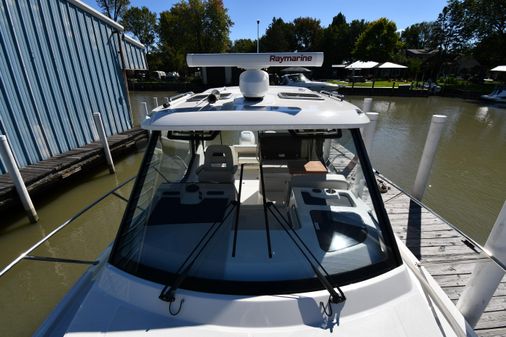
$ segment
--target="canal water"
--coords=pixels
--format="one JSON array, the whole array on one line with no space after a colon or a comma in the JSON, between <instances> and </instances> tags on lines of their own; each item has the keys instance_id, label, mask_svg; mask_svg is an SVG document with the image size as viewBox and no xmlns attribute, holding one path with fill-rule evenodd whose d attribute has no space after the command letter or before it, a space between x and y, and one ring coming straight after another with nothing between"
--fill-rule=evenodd
<instances>
[{"instance_id":1,"label":"canal water","mask_svg":"<svg viewBox=\"0 0 506 337\"><path fill-rule=\"evenodd\" d=\"M484 242L506 197L506 110L471 101L440 97L418 98L376 97L373 102L373 110L380 113L371 157L373 166L407 191L411 190L432 114L446 114L448 118L436 157L428 187L423 201L450 222L455 224L479 242ZM136 173L142 157L140 152L116 162L117 173L111 176L106 169L93 173L46 196L44 202L35 202L41 221L33 226L23 216L15 215L0 219L0 269L68 218L93 201ZM82 265L28 261L23 261L4 277L0 279L0 336L29 336L88 266ZM33 255L93 260L104 250L114 237L126 203L116 196L110 196L74 223L36 250ZM153 97L158 97L158 103L162 104L165 97L173 96L175 92L133 92L130 97L135 120L141 102L147 102L149 109L153 107ZM349 96L349 100L358 106L362 105L363 97ZM132 183L119 190L121 195L128 197Z\"/></svg>"}]
</instances>

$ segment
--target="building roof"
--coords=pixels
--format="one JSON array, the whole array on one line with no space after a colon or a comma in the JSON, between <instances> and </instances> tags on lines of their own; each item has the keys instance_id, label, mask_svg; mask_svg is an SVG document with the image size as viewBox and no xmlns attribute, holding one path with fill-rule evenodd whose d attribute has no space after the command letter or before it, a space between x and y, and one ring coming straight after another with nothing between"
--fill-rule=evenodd
<instances>
[{"instance_id":1,"label":"building roof","mask_svg":"<svg viewBox=\"0 0 506 337\"><path fill-rule=\"evenodd\" d=\"M275 130L310 129L358 128L363 126L369 122L368 117L357 107L347 102L331 96L314 92L308 89L284 86L272 86L264 98L259 101L246 100L241 94L238 87L219 88L221 98L215 104L208 104L206 98L214 89L210 89L201 94L187 96L174 102L172 106L166 108L160 107L154 110L151 118L142 123L143 128L150 130L172 130L179 131L202 130Z\"/></svg>"}]
</instances>

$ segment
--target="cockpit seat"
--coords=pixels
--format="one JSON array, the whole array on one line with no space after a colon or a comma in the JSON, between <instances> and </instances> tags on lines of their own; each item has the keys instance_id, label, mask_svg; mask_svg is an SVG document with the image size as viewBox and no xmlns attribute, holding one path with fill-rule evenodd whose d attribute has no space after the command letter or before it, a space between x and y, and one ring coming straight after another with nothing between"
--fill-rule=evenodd
<instances>
[{"instance_id":1,"label":"cockpit seat","mask_svg":"<svg viewBox=\"0 0 506 337\"><path fill-rule=\"evenodd\" d=\"M234 179L234 175L237 169L233 162L233 156L230 147L225 145L209 145L205 151L204 164L197 169L197 173L200 182L225 183L233 183Z\"/></svg>"}]
</instances>

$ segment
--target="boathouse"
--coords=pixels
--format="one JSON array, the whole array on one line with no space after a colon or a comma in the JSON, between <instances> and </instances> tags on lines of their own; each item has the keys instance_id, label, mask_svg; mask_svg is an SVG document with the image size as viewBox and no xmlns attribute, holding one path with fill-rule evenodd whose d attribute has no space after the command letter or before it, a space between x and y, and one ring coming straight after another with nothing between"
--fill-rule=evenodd
<instances>
[{"instance_id":1,"label":"boathouse","mask_svg":"<svg viewBox=\"0 0 506 337\"><path fill-rule=\"evenodd\" d=\"M77 0L0 0L0 134L6 135L19 166L23 167L90 143L98 139L93 119L93 112L101 112L107 136L128 130L132 127L126 78L126 70L146 70L145 49L143 45L125 35L123 27L85 4ZM0 159L0 175L6 172L4 164Z\"/></svg>"}]
</instances>

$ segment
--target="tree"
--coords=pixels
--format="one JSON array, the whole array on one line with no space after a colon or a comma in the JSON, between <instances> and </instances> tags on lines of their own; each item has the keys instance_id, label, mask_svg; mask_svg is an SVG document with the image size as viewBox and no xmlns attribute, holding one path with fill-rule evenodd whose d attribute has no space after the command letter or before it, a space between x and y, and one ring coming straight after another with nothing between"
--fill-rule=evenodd
<instances>
[{"instance_id":1,"label":"tree","mask_svg":"<svg viewBox=\"0 0 506 337\"><path fill-rule=\"evenodd\" d=\"M469 30L465 29L464 24L464 6L457 0L449 0L448 5L444 7L442 11L439 15L435 23L434 34L434 38L443 56L458 53L467 48L470 37Z\"/></svg>"},{"instance_id":2,"label":"tree","mask_svg":"<svg viewBox=\"0 0 506 337\"><path fill-rule=\"evenodd\" d=\"M411 25L402 31L401 36L401 40L404 44L405 48L412 49L434 48L437 47L434 34L436 28L434 22L422 22Z\"/></svg>"},{"instance_id":3,"label":"tree","mask_svg":"<svg viewBox=\"0 0 506 337\"><path fill-rule=\"evenodd\" d=\"M366 61L369 60L373 60L379 62L383 62L391 60L394 55L399 48L399 37L396 31L397 29L395 23L385 18L381 18L368 24L367 28L364 31L357 39L353 52L353 56L357 59Z\"/></svg>"},{"instance_id":4,"label":"tree","mask_svg":"<svg viewBox=\"0 0 506 337\"><path fill-rule=\"evenodd\" d=\"M230 50L231 52L240 53L251 53L256 52L256 41L254 41L250 39L239 39L234 41L232 46Z\"/></svg>"},{"instance_id":5,"label":"tree","mask_svg":"<svg viewBox=\"0 0 506 337\"><path fill-rule=\"evenodd\" d=\"M339 64L346 60L350 59L351 55L352 47L354 43L350 43L350 26L347 24L345 16L341 13L340 13L334 17L331 24L324 30L321 45L322 50L325 54L324 67L330 68L332 64Z\"/></svg>"},{"instance_id":6,"label":"tree","mask_svg":"<svg viewBox=\"0 0 506 337\"><path fill-rule=\"evenodd\" d=\"M293 22L295 42L296 44L296 49L300 51L315 51L319 49L321 41L323 34L323 30L320 24L320 20L312 18L306 17L299 17L301 18L296 18Z\"/></svg>"},{"instance_id":7,"label":"tree","mask_svg":"<svg viewBox=\"0 0 506 337\"><path fill-rule=\"evenodd\" d=\"M121 18L127 9L130 4L130 0L96 0L97 4L102 10L103 14L116 21Z\"/></svg>"},{"instance_id":8,"label":"tree","mask_svg":"<svg viewBox=\"0 0 506 337\"><path fill-rule=\"evenodd\" d=\"M439 16L437 22L437 32L436 36L440 49L447 60L458 54L466 53L470 51L483 64L491 66L496 65L505 59L506 29L506 2L503 0L449 0L446 7L442 11Z\"/></svg>"},{"instance_id":9,"label":"tree","mask_svg":"<svg viewBox=\"0 0 506 337\"><path fill-rule=\"evenodd\" d=\"M293 24L289 23L285 23L281 18L274 17L271 23L267 29L265 35L262 36L260 40L260 47L261 51L268 52L285 52L294 51L296 47L294 28Z\"/></svg>"},{"instance_id":10,"label":"tree","mask_svg":"<svg viewBox=\"0 0 506 337\"><path fill-rule=\"evenodd\" d=\"M137 7L132 7L125 11L121 23L124 27L126 31L128 31L132 33L138 38L141 43L145 45L148 51L148 53L155 40L157 27L156 22L156 13L152 12L146 7L139 8Z\"/></svg>"},{"instance_id":11,"label":"tree","mask_svg":"<svg viewBox=\"0 0 506 337\"><path fill-rule=\"evenodd\" d=\"M229 47L229 36L230 28L233 24L221 0L190 0L186 1L182 0L171 7L170 11L165 11L160 14L159 30L160 46L161 51L167 53L169 60L169 66L182 73L186 73L186 64L185 59L187 53L192 53L213 52L217 53L226 51Z\"/></svg>"}]
</instances>

